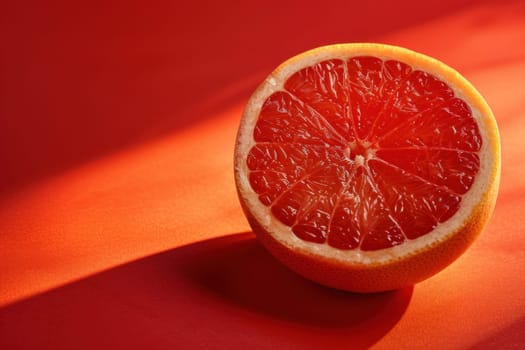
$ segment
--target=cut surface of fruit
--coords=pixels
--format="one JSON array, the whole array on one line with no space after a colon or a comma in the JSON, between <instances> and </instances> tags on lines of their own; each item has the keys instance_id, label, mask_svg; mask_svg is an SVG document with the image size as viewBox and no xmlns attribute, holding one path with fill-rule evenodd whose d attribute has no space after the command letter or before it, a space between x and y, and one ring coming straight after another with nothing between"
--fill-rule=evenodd
<instances>
[{"instance_id":1,"label":"cut surface of fruit","mask_svg":"<svg viewBox=\"0 0 525 350\"><path fill-rule=\"evenodd\" d=\"M309 51L289 60L276 69L255 92L247 104L239 129L235 153L235 172L240 201L255 233L275 256L296 271L313 280L339 288L360 291L373 291L397 288L429 277L458 257L472 242L483 228L493 209L499 182L499 137L495 120L485 100L459 73L435 59L398 47L379 44L344 44L324 47Z\"/></svg>"}]
</instances>

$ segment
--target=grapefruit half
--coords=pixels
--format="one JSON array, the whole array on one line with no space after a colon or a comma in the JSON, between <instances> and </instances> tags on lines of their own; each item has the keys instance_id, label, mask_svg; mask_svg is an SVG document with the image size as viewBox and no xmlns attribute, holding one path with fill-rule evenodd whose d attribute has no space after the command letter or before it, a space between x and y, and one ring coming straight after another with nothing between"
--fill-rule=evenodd
<instances>
[{"instance_id":1,"label":"grapefruit half","mask_svg":"<svg viewBox=\"0 0 525 350\"><path fill-rule=\"evenodd\" d=\"M456 259L470 246L486 225L495 205L500 178L500 144L497 124L489 106L477 90L456 71L438 60L404 48L382 44L356 43L325 46L305 52L288 60L275 69L254 92L246 105L238 131L234 157L236 186L241 204L254 233L271 254L291 269L309 279L334 288L358 292L374 292L401 288L421 281L437 273Z\"/></svg>"}]
</instances>

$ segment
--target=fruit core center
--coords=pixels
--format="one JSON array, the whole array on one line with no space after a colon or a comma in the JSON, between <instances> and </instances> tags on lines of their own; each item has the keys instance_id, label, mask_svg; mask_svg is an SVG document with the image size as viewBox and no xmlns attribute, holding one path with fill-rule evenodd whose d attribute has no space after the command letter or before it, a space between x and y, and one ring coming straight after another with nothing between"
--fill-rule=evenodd
<instances>
[{"instance_id":1,"label":"fruit core center","mask_svg":"<svg viewBox=\"0 0 525 350\"><path fill-rule=\"evenodd\" d=\"M366 161L374 157L375 151L370 142L366 141L351 141L348 146L348 158L354 162L358 165L365 165Z\"/></svg>"}]
</instances>

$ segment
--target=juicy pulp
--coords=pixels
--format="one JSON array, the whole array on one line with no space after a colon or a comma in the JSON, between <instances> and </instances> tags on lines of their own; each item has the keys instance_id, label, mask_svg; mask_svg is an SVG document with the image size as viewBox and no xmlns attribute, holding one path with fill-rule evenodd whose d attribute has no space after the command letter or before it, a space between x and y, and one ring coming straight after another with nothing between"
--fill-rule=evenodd
<instances>
[{"instance_id":1,"label":"juicy pulp","mask_svg":"<svg viewBox=\"0 0 525 350\"><path fill-rule=\"evenodd\" d=\"M470 189L480 166L479 154L481 139L477 125L467 104L455 95L448 85L434 76L394 60L383 60L369 56L325 61L298 71L285 81L284 90L273 93L264 102L253 132L255 143L247 157L250 184L262 203L270 208L272 214L302 240L331 246L340 249L374 250L391 247L426 234L451 217L459 208L462 196Z\"/></svg>"}]
</instances>

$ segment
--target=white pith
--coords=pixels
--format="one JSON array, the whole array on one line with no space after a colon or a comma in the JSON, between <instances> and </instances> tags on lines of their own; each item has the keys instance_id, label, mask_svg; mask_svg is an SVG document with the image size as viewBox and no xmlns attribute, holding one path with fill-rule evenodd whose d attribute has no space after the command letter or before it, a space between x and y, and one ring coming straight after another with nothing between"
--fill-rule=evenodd
<instances>
[{"instance_id":1,"label":"white pith","mask_svg":"<svg viewBox=\"0 0 525 350\"><path fill-rule=\"evenodd\" d=\"M497 141L489 134L494 121L489 108L479 94L473 89L462 89L461 86L471 86L459 73L431 58L409 50L374 44L342 44L327 50L317 49L292 58L276 69L262 84L251 97L243 114L237 140L235 159L235 174L240 196L255 219L265 230L284 245L302 250L306 253L330 258L348 264L379 264L413 254L420 250L444 240L461 228L485 194L494 176L495 149L499 150L499 145L493 145ZM431 232L416 239L406 241L399 246L373 251L363 251L359 249L347 250L336 249L326 244L321 244L304 241L295 236L290 227L283 224L271 214L270 208L260 202L257 194L252 189L248 179L249 170L246 161L247 154L256 143L253 137L253 130L263 102L274 92L284 90L284 84L289 77L298 70L325 60L338 58L346 61L353 56L371 55L383 59L393 59L406 62L415 70L425 71L445 81L453 90L456 96L464 100L472 110L472 116L477 121L482 141L482 146L478 154L480 159L480 168L470 190L463 195L460 209L448 220L439 224Z\"/></svg>"}]
</instances>

